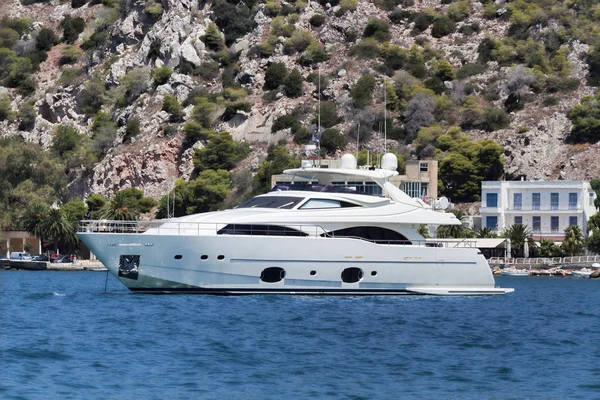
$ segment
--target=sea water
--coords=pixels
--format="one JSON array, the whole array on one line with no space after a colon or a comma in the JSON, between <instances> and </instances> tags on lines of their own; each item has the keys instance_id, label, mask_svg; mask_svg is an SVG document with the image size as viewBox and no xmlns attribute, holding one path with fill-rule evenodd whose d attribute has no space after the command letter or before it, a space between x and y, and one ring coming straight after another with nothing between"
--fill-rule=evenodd
<instances>
[{"instance_id":1,"label":"sea water","mask_svg":"<svg viewBox=\"0 0 600 400\"><path fill-rule=\"evenodd\" d=\"M0 399L453 399L600 399L600 280L533 277L497 277L498 285L517 289L513 294L489 297L373 296L362 297L258 296L220 297L193 295L142 295L129 293L116 279L101 272L0 271Z\"/></svg>"}]
</instances>

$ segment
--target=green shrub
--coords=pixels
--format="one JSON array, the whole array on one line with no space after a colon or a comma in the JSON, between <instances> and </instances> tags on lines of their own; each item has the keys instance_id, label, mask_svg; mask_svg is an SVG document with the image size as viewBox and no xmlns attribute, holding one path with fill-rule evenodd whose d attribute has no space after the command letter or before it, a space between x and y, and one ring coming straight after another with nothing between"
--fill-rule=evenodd
<instances>
[{"instance_id":1,"label":"green shrub","mask_svg":"<svg viewBox=\"0 0 600 400\"><path fill-rule=\"evenodd\" d=\"M287 75L287 69L284 63L277 62L270 65L265 72L265 89L270 90L276 89L283 84L285 79Z\"/></svg>"},{"instance_id":2,"label":"green shrub","mask_svg":"<svg viewBox=\"0 0 600 400\"><path fill-rule=\"evenodd\" d=\"M126 143L130 142L133 137L137 136L140 132L140 118L136 117L131 117L127 120L125 132L123 139L123 142Z\"/></svg>"},{"instance_id":3,"label":"green shrub","mask_svg":"<svg viewBox=\"0 0 600 400\"><path fill-rule=\"evenodd\" d=\"M80 33L84 32L85 26L85 21L80 17L76 17L74 18L67 14L64 17L60 24L60 25L63 30L63 35L64 41L71 44L75 42L78 38Z\"/></svg>"},{"instance_id":4,"label":"green shrub","mask_svg":"<svg viewBox=\"0 0 600 400\"><path fill-rule=\"evenodd\" d=\"M293 32L291 37L287 39L284 45L284 51L288 54L293 54L297 52L302 52L308 48L310 44L314 42L315 40L309 30L297 30Z\"/></svg>"},{"instance_id":5,"label":"green shrub","mask_svg":"<svg viewBox=\"0 0 600 400\"><path fill-rule=\"evenodd\" d=\"M38 33L36 37L36 48L39 50L47 51L51 49L55 44L57 44L59 40L56 34L50 29L46 28L42 28Z\"/></svg>"},{"instance_id":6,"label":"green shrub","mask_svg":"<svg viewBox=\"0 0 600 400\"><path fill-rule=\"evenodd\" d=\"M487 68L487 66L483 64L473 63L475 64L464 64L456 73L456 79L464 79L471 76L478 75L484 72Z\"/></svg>"},{"instance_id":7,"label":"green shrub","mask_svg":"<svg viewBox=\"0 0 600 400\"><path fill-rule=\"evenodd\" d=\"M487 108L484 115L485 121L485 129L488 131L493 131L504 128L508 126L510 122L510 118L508 114L504 110L497 108Z\"/></svg>"},{"instance_id":8,"label":"green shrub","mask_svg":"<svg viewBox=\"0 0 600 400\"><path fill-rule=\"evenodd\" d=\"M78 8L82 7L84 5L89 1L87 0L71 0L71 7L75 9Z\"/></svg>"},{"instance_id":9,"label":"green shrub","mask_svg":"<svg viewBox=\"0 0 600 400\"><path fill-rule=\"evenodd\" d=\"M84 84L84 89L81 94L81 108L83 113L88 116L96 114L101 108L104 103L106 90L105 85L100 76L94 76L92 79Z\"/></svg>"},{"instance_id":10,"label":"green shrub","mask_svg":"<svg viewBox=\"0 0 600 400\"><path fill-rule=\"evenodd\" d=\"M339 6L340 4L340 9L344 12L351 11L355 11L357 7L358 1L356 0L341 0Z\"/></svg>"},{"instance_id":11,"label":"green shrub","mask_svg":"<svg viewBox=\"0 0 600 400\"><path fill-rule=\"evenodd\" d=\"M52 143L50 147L53 153L60 158L64 158L69 153L73 153L81 143L81 136L78 132L72 125L62 123L55 128Z\"/></svg>"},{"instance_id":12,"label":"green shrub","mask_svg":"<svg viewBox=\"0 0 600 400\"><path fill-rule=\"evenodd\" d=\"M12 121L14 118L14 112L13 112L11 103L10 99L7 94L4 94L0 95L0 121Z\"/></svg>"},{"instance_id":13,"label":"green shrub","mask_svg":"<svg viewBox=\"0 0 600 400\"><path fill-rule=\"evenodd\" d=\"M146 5L144 9L144 13L148 15L153 21L157 21L161 16L162 15L164 10L162 5L160 2L156 2L153 0L149 0L146 4Z\"/></svg>"},{"instance_id":14,"label":"green shrub","mask_svg":"<svg viewBox=\"0 0 600 400\"><path fill-rule=\"evenodd\" d=\"M433 23L431 32L432 36L436 38L440 38L444 36L448 35L454 32L456 28L456 26L453 20L446 16L440 16L438 19L437 17Z\"/></svg>"},{"instance_id":15,"label":"green shrub","mask_svg":"<svg viewBox=\"0 0 600 400\"><path fill-rule=\"evenodd\" d=\"M390 13L388 17L389 17L390 21L395 24L398 24L406 20L411 18L411 13L408 11L400 9L396 9Z\"/></svg>"},{"instance_id":16,"label":"green shrub","mask_svg":"<svg viewBox=\"0 0 600 400\"><path fill-rule=\"evenodd\" d=\"M302 76L296 67L284 80L284 89L287 96L293 98L300 97L303 93L303 80Z\"/></svg>"},{"instance_id":17,"label":"green shrub","mask_svg":"<svg viewBox=\"0 0 600 400\"><path fill-rule=\"evenodd\" d=\"M0 27L5 28L9 28L17 32L20 36L27 32L29 28L32 24L32 20L29 18L10 18L4 17L0 22Z\"/></svg>"},{"instance_id":18,"label":"green shrub","mask_svg":"<svg viewBox=\"0 0 600 400\"><path fill-rule=\"evenodd\" d=\"M320 118L321 126L327 128L333 127L343 120L338 116L337 111L337 107L335 102L331 101L321 102L320 113ZM316 108L313 122L317 124L318 118L318 114L319 110Z\"/></svg>"},{"instance_id":19,"label":"green shrub","mask_svg":"<svg viewBox=\"0 0 600 400\"><path fill-rule=\"evenodd\" d=\"M59 61L59 65L70 64L75 63L83 53L80 49L74 46L70 45L64 45L60 51L61 57Z\"/></svg>"},{"instance_id":20,"label":"green shrub","mask_svg":"<svg viewBox=\"0 0 600 400\"><path fill-rule=\"evenodd\" d=\"M374 89L376 84L376 81L374 77L370 75L363 75L357 82L350 92L350 96L351 96L354 102L354 106L357 108L363 108L371 103Z\"/></svg>"},{"instance_id":21,"label":"green shrub","mask_svg":"<svg viewBox=\"0 0 600 400\"><path fill-rule=\"evenodd\" d=\"M426 13L422 12L415 15L414 16L414 25L412 33L414 34L418 34L426 30L434 21L434 17Z\"/></svg>"},{"instance_id":22,"label":"green shrub","mask_svg":"<svg viewBox=\"0 0 600 400\"><path fill-rule=\"evenodd\" d=\"M184 116L183 108L175 97L168 94L165 94L163 98L162 110L170 114L170 122L178 122L182 120Z\"/></svg>"},{"instance_id":23,"label":"green shrub","mask_svg":"<svg viewBox=\"0 0 600 400\"><path fill-rule=\"evenodd\" d=\"M483 14L485 19L495 19L497 16L497 9L494 3L491 2L484 5L484 12Z\"/></svg>"},{"instance_id":24,"label":"green shrub","mask_svg":"<svg viewBox=\"0 0 600 400\"><path fill-rule=\"evenodd\" d=\"M322 134L320 141L321 147L325 149L329 153L334 153L337 149L342 149L348 144L348 140L346 136L337 129L333 128L330 128L325 130Z\"/></svg>"},{"instance_id":25,"label":"green shrub","mask_svg":"<svg viewBox=\"0 0 600 400\"><path fill-rule=\"evenodd\" d=\"M361 42L353 47L351 50L351 55L354 55L360 58L367 59L371 59L379 57L380 53L379 45L378 41L374 38L366 38Z\"/></svg>"},{"instance_id":26,"label":"green shrub","mask_svg":"<svg viewBox=\"0 0 600 400\"><path fill-rule=\"evenodd\" d=\"M165 65L165 66L155 68L152 72L151 75L153 79L153 84L155 88L166 83L170 78L173 72L173 70L169 67Z\"/></svg>"},{"instance_id":27,"label":"green shrub","mask_svg":"<svg viewBox=\"0 0 600 400\"><path fill-rule=\"evenodd\" d=\"M328 60L328 56L323 45L320 43L315 41L310 44L306 50L299 59L299 63L304 66L309 66L323 62Z\"/></svg>"},{"instance_id":28,"label":"green shrub","mask_svg":"<svg viewBox=\"0 0 600 400\"><path fill-rule=\"evenodd\" d=\"M309 23L314 27L317 28L321 26L325 23L325 16L324 16L321 14L315 14L309 19Z\"/></svg>"},{"instance_id":29,"label":"green shrub","mask_svg":"<svg viewBox=\"0 0 600 400\"><path fill-rule=\"evenodd\" d=\"M214 17L214 22L225 35L225 42L227 46L231 45L236 39L243 36L252 30L254 23L252 7L257 2L253 1L238 2L240 1L215 0L212 5L212 9Z\"/></svg>"},{"instance_id":30,"label":"green shrub","mask_svg":"<svg viewBox=\"0 0 600 400\"><path fill-rule=\"evenodd\" d=\"M463 20L469 16L469 0L460 0L462 1L455 2L450 5L447 10L447 16L453 20L453 21L458 22Z\"/></svg>"},{"instance_id":31,"label":"green shrub","mask_svg":"<svg viewBox=\"0 0 600 400\"><path fill-rule=\"evenodd\" d=\"M16 31L10 28L0 27L0 47L8 48L12 48L19 39L21 35Z\"/></svg>"},{"instance_id":32,"label":"green shrub","mask_svg":"<svg viewBox=\"0 0 600 400\"><path fill-rule=\"evenodd\" d=\"M36 110L32 102L23 102L19 109L19 129L29 131L34 128L35 124L36 116Z\"/></svg>"},{"instance_id":33,"label":"green shrub","mask_svg":"<svg viewBox=\"0 0 600 400\"><path fill-rule=\"evenodd\" d=\"M274 133L284 129L291 128L292 132L294 132L301 127L296 115L292 114L288 114L279 117L275 120L271 128L271 132Z\"/></svg>"},{"instance_id":34,"label":"green shrub","mask_svg":"<svg viewBox=\"0 0 600 400\"><path fill-rule=\"evenodd\" d=\"M208 48L214 51L218 51L222 49L223 45L223 39L217 27L214 23L210 23L206 31L205 35L200 38L206 44Z\"/></svg>"},{"instance_id":35,"label":"green shrub","mask_svg":"<svg viewBox=\"0 0 600 400\"><path fill-rule=\"evenodd\" d=\"M530 127L528 126L519 126L518 129L518 133L520 133L520 134L528 132L530 129Z\"/></svg>"},{"instance_id":36,"label":"green shrub","mask_svg":"<svg viewBox=\"0 0 600 400\"><path fill-rule=\"evenodd\" d=\"M216 109L216 105L208 99L203 97L194 99L195 105L192 111L192 119L201 124L203 128L209 128L214 122L212 118L212 115Z\"/></svg>"},{"instance_id":37,"label":"green shrub","mask_svg":"<svg viewBox=\"0 0 600 400\"><path fill-rule=\"evenodd\" d=\"M389 24L384 20L373 17L369 19L367 25L364 32L364 37L372 37L381 42L389 41L391 39L391 35L389 31Z\"/></svg>"},{"instance_id":38,"label":"green shrub","mask_svg":"<svg viewBox=\"0 0 600 400\"><path fill-rule=\"evenodd\" d=\"M198 141L203 140L207 140L208 138L213 132L212 130L204 128L203 125L195 121L191 120L186 122L184 126L184 133L188 142L192 143L196 143Z\"/></svg>"}]
</instances>

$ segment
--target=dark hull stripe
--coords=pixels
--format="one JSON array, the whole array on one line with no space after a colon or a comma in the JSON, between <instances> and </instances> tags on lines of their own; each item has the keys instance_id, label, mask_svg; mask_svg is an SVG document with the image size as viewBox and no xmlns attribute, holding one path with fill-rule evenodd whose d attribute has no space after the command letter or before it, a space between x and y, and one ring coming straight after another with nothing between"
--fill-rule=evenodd
<instances>
[{"instance_id":1,"label":"dark hull stripe","mask_svg":"<svg viewBox=\"0 0 600 400\"><path fill-rule=\"evenodd\" d=\"M232 288L220 288L216 289L206 288L141 288L128 288L133 292L137 293L160 294L199 294L222 295L261 295L265 294L286 295L385 295L424 295L421 293L415 292L404 289L391 290L365 289L271 289L249 288L248 289Z\"/></svg>"}]
</instances>

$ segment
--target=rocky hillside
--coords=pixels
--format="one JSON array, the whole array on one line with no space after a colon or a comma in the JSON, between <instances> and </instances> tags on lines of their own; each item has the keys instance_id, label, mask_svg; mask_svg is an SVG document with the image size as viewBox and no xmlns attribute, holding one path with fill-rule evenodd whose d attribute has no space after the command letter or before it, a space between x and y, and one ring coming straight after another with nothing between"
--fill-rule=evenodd
<instances>
[{"instance_id":1,"label":"rocky hillside","mask_svg":"<svg viewBox=\"0 0 600 400\"><path fill-rule=\"evenodd\" d=\"M18 136L51 150L60 126L71 125L89 144L90 151L67 163L70 197L99 193L108 196L122 188L137 187L157 200L169 190L178 176L187 180L194 175L193 151L208 144L208 131L230 132L235 141L250 143L249 150L233 170L257 169L266 156L269 143L285 142L292 153L302 151L301 143L308 143L319 92L336 117L326 125L351 138L339 143L354 152L356 123L362 121L361 148L382 149L375 133L383 120L383 81L387 82L388 146L406 158L443 157L437 138L453 126L459 126L473 140L492 139L504 147L506 179L588 179L600 176L600 145L595 140L572 140L573 123L568 114L584 96L594 95L594 87L588 86L589 56L595 39L583 19L599 13L586 6L556 1L513 2L414 0L275 1L117 0L30 1L0 0L0 17L5 18L0 37L0 69L5 69L0 94L0 136ZM295 116L297 121L280 121L282 129L272 128L279 116ZM571 21L583 21L576 31ZM358 79L372 75L372 81Z\"/></svg>"}]
</instances>

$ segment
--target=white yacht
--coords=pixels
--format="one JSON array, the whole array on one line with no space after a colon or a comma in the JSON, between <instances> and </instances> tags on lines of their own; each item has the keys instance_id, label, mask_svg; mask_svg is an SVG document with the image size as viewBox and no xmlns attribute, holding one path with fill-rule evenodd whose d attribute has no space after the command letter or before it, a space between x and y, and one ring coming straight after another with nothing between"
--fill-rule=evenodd
<instances>
[{"instance_id":1,"label":"white yacht","mask_svg":"<svg viewBox=\"0 0 600 400\"><path fill-rule=\"evenodd\" d=\"M385 154L382 160L382 169L357 169L354 155L344 155L340 169L307 167L283 171L311 183L276 186L268 193L254 197L234 209L154 221L82 221L78 235L103 264L131 291L146 293L263 294L372 295L425 294L430 295L481 295L504 294L514 290L496 287L489 265L472 241L460 239L453 242L424 239L417 231L420 224L435 225L457 225L461 223L453 214L436 211L419 199L411 198L387 180L396 174L397 160L393 154ZM359 177L381 188L381 196L361 193L363 186L336 186L350 177Z\"/></svg>"}]
</instances>

